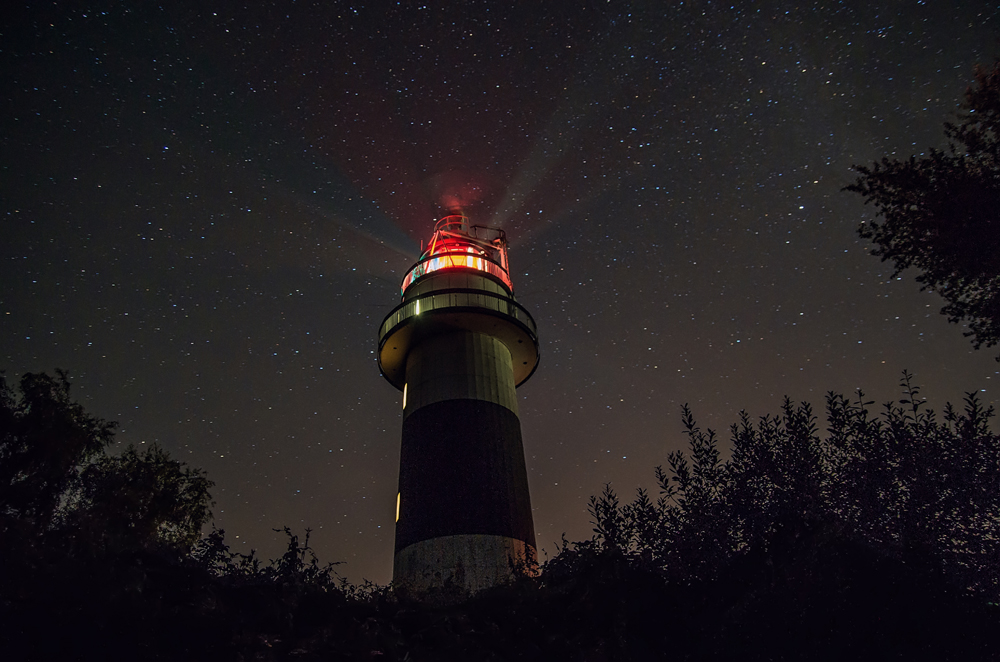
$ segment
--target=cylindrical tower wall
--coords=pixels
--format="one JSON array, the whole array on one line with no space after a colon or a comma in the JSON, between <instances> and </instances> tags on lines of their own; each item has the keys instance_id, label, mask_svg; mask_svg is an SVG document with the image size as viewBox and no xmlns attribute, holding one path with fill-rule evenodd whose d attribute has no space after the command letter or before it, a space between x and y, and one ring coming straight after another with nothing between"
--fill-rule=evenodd
<instances>
[{"instance_id":1,"label":"cylindrical tower wall","mask_svg":"<svg viewBox=\"0 0 1000 662\"><path fill-rule=\"evenodd\" d=\"M417 594L449 586L468 594L512 579L516 565L535 562L535 543L510 350L499 340L487 334L458 329L426 336L408 352L406 363L394 582Z\"/></svg>"},{"instance_id":2,"label":"cylindrical tower wall","mask_svg":"<svg viewBox=\"0 0 1000 662\"><path fill-rule=\"evenodd\" d=\"M466 399L493 403L508 409L516 418L518 414L511 353L504 344L492 336L468 331L459 331L430 336L409 353L406 363L406 381L407 399L403 412L404 420L419 409L437 402Z\"/></svg>"}]
</instances>

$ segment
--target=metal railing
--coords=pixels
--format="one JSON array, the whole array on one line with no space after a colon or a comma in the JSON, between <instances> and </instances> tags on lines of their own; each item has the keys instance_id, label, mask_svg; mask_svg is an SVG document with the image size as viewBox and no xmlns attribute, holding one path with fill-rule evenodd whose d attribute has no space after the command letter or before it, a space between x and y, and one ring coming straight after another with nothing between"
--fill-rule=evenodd
<instances>
[{"instance_id":1,"label":"metal railing","mask_svg":"<svg viewBox=\"0 0 1000 662\"><path fill-rule=\"evenodd\" d=\"M529 332L533 338L537 338L537 326L531 315L514 300L496 294L474 290L438 290L404 302L391 311L383 321L379 330L379 338L383 339L389 331L409 319L432 311L446 309L478 309L511 317L522 324Z\"/></svg>"}]
</instances>

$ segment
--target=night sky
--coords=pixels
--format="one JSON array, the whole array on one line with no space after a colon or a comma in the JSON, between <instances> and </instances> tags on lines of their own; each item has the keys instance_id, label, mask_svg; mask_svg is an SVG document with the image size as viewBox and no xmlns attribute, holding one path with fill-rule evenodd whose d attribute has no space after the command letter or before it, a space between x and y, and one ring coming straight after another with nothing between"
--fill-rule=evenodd
<instances>
[{"instance_id":1,"label":"night sky","mask_svg":"<svg viewBox=\"0 0 1000 662\"><path fill-rule=\"evenodd\" d=\"M399 300L399 282L446 204L461 203L473 221L506 229L516 296L538 321L542 363L518 393L538 546L552 555L563 532L572 540L591 536L586 500L609 483L626 498L639 486L653 487L653 468L684 444L679 408L688 401L701 425L726 431L743 408L754 417L778 411L784 395L822 407L825 392L864 390L877 404L898 397L901 371L911 370L936 410L977 388L988 403L998 402L996 349L979 351L938 313L943 301L870 255L854 230L873 213L858 195L839 191L853 180L851 165L943 146L942 123L954 116L977 63L991 64L1000 50L1000 10L994 2L908 2L887 3L557 3L351 4L181 2L32 4L0 16L0 365L11 382L27 371L69 370L75 395L93 414L120 422L119 445L157 443L214 479L215 520L234 549L275 557L284 541L274 528L310 529L317 554L352 580L390 580L401 421L400 394L379 376L374 354L378 324Z\"/></svg>"}]
</instances>

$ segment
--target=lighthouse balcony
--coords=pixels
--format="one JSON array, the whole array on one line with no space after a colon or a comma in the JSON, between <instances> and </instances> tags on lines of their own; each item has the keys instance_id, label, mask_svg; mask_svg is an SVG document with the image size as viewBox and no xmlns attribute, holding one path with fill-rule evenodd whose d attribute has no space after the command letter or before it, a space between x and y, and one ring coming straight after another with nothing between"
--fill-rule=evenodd
<instances>
[{"instance_id":1,"label":"lighthouse balcony","mask_svg":"<svg viewBox=\"0 0 1000 662\"><path fill-rule=\"evenodd\" d=\"M512 356L515 384L519 385L530 377L538 363L538 344L536 323L528 311L510 297L480 290L456 289L452 290L435 290L406 300L387 315L380 326L378 360L381 371L388 381L399 389L403 389L406 356L410 348L428 335L457 331L481 333L495 337L507 346Z\"/></svg>"}]
</instances>

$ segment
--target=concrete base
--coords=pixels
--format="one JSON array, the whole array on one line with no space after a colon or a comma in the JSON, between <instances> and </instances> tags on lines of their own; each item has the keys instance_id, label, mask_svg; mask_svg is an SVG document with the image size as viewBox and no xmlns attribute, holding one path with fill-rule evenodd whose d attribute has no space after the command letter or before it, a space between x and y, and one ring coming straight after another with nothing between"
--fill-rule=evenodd
<instances>
[{"instance_id":1,"label":"concrete base","mask_svg":"<svg viewBox=\"0 0 1000 662\"><path fill-rule=\"evenodd\" d=\"M522 541L502 536L471 534L439 537L409 545L395 554L393 580L400 592L416 597L438 592L457 600L484 589L511 582L519 574L537 575L536 550Z\"/></svg>"}]
</instances>

